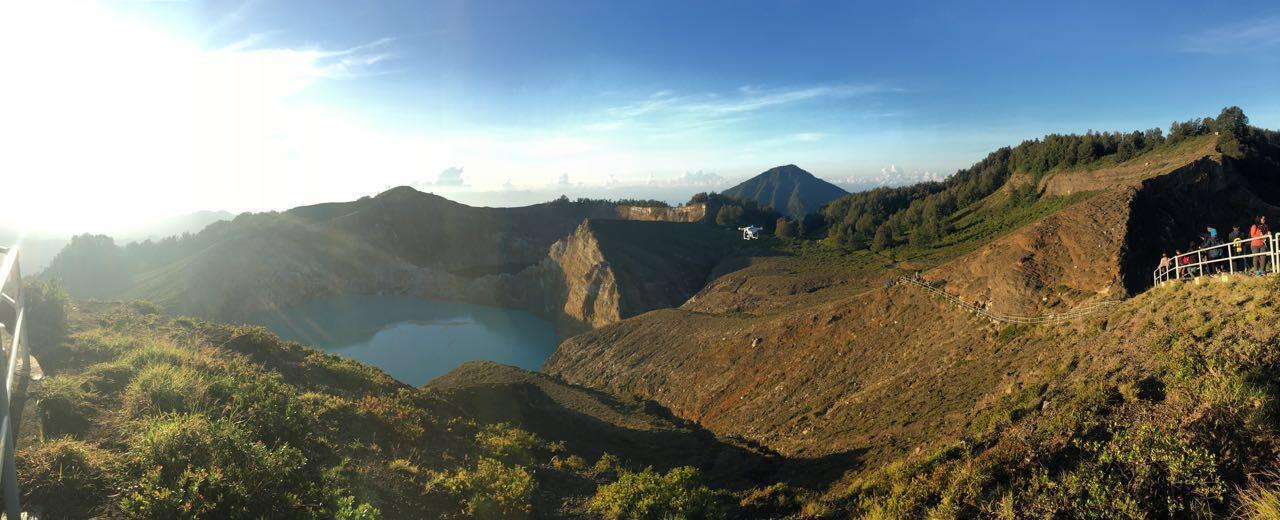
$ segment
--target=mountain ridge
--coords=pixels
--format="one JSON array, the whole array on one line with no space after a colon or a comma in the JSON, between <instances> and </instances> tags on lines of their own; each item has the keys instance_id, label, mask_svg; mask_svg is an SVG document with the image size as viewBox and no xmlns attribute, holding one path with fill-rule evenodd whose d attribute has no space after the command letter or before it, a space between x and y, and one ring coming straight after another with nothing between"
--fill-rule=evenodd
<instances>
[{"instance_id":1,"label":"mountain ridge","mask_svg":"<svg viewBox=\"0 0 1280 520\"><path fill-rule=\"evenodd\" d=\"M765 206L771 207L795 219L803 219L805 215L817 212L823 204L849 193L843 189L817 177L793 164L789 164L772 168L722 192L722 194L733 198L754 200Z\"/></svg>"}]
</instances>

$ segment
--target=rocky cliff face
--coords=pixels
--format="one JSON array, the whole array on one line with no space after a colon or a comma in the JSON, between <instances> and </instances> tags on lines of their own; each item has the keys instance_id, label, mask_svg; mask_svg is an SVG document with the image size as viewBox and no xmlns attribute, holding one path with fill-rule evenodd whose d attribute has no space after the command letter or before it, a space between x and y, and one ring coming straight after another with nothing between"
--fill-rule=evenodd
<instances>
[{"instance_id":1,"label":"rocky cliff face","mask_svg":"<svg viewBox=\"0 0 1280 520\"><path fill-rule=\"evenodd\" d=\"M694 223L588 219L571 234L552 245L544 261L513 276L504 277L498 282L506 290L495 290L514 298L508 304L528 308L551 319L565 335L603 326L656 309L678 306L704 286L710 273L731 253L734 235L731 231Z\"/></svg>"},{"instance_id":2,"label":"rocky cliff face","mask_svg":"<svg viewBox=\"0 0 1280 520\"><path fill-rule=\"evenodd\" d=\"M706 215L706 203L695 203L682 206L672 207L651 207L629 206L618 206L618 218L625 220L680 222L700 222Z\"/></svg>"}]
</instances>

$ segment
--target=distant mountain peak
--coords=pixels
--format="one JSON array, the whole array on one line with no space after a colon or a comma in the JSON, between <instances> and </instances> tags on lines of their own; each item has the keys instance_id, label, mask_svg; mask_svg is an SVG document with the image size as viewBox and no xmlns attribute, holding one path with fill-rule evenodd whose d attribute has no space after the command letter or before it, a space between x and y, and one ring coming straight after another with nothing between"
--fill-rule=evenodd
<instances>
[{"instance_id":1,"label":"distant mountain peak","mask_svg":"<svg viewBox=\"0 0 1280 520\"><path fill-rule=\"evenodd\" d=\"M772 168L723 192L724 195L740 199L751 199L797 219L818 211L822 205L847 194L845 190L815 176L794 164L788 164Z\"/></svg>"}]
</instances>

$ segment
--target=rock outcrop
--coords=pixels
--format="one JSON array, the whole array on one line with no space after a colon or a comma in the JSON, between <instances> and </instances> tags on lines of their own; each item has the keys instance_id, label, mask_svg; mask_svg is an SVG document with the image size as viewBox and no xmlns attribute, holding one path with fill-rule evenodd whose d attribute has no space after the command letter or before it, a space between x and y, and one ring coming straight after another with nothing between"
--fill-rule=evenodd
<instances>
[{"instance_id":1,"label":"rock outcrop","mask_svg":"<svg viewBox=\"0 0 1280 520\"><path fill-rule=\"evenodd\" d=\"M509 304L528 308L551 319L564 334L606 325L659 308L679 306L706 284L709 275L732 251L734 234L723 229L695 223L587 219L571 234L553 244L542 262L502 281L508 289L504 292L518 299Z\"/></svg>"},{"instance_id":2,"label":"rock outcrop","mask_svg":"<svg viewBox=\"0 0 1280 520\"><path fill-rule=\"evenodd\" d=\"M630 206L626 205L618 206L618 218L625 220L680 222L700 222L706 217L706 203L694 203L683 206L664 207Z\"/></svg>"}]
</instances>

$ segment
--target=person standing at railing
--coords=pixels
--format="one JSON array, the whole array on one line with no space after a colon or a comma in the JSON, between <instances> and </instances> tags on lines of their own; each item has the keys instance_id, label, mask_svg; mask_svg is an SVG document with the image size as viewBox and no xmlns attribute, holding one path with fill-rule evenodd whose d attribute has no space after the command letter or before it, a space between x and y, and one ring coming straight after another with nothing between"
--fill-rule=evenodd
<instances>
[{"instance_id":1,"label":"person standing at railing","mask_svg":"<svg viewBox=\"0 0 1280 520\"><path fill-rule=\"evenodd\" d=\"M1168 273L1172 266L1172 262L1167 253L1162 253L1157 272L1159 277L1164 278Z\"/></svg>"},{"instance_id":2,"label":"person standing at railing","mask_svg":"<svg viewBox=\"0 0 1280 520\"><path fill-rule=\"evenodd\" d=\"M1206 226L1206 235L1203 240L1202 247L1208 249L1207 254L1209 263L1204 266L1202 270L1207 274L1217 274L1222 268L1217 261L1222 257L1224 252L1220 246L1221 244L1218 238L1217 230L1210 226Z\"/></svg>"},{"instance_id":3,"label":"person standing at railing","mask_svg":"<svg viewBox=\"0 0 1280 520\"><path fill-rule=\"evenodd\" d=\"M1191 259L1190 255L1185 256L1181 256L1182 254L1180 250L1176 250L1174 253L1180 257L1178 261L1179 266L1177 270L1177 277L1179 278L1190 275L1190 268L1186 267L1191 263Z\"/></svg>"},{"instance_id":4,"label":"person standing at railing","mask_svg":"<svg viewBox=\"0 0 1280 520\"><path fill-rule=\"evenodd\" d=\"M1245 242L1243 234L1240 229L1239 225L1232 225L1232 231L1228 236L1229 247L1231 248L1232 263L1233 271L1244 272L1247 268L1247 260L1243 259L1245 252Z\"/></svg>"},{"instance_id":5,"label":"person standing at railing","mask_svg":"<svg viewBox=\"0 0 1280 520\"><path fill-rule=\"evenodd\" d=\"M1259 216L1250 230L1251 244L1251 249L1253 254L1258 255L1253 257L1253 264L1255 275L1262 275L1269 269L1269 257L1266 253L1270 253L1270 246L1268 238L1271 232L1266 222L1265 216Z\"/></svg>"}]
</instances>

